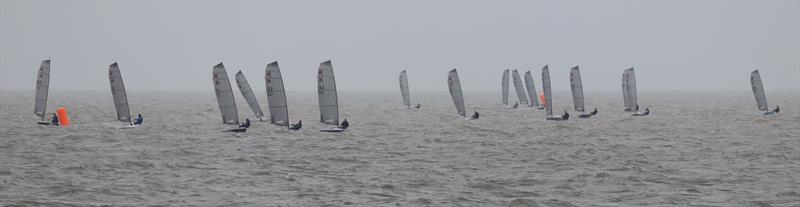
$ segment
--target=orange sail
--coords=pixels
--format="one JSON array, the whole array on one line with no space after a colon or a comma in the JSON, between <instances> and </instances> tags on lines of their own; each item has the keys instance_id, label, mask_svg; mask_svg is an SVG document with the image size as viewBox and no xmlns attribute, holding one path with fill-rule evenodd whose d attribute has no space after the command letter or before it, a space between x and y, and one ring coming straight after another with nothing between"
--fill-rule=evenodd
<instances>
[{"instance_id":1,"label":"orange sail","mask_svg":"<svg viewBox=\"0 0 800 207\"><path fill-rule=\"evenodd\" d=\"M59 107L57 110L57 114L59 122L59 124L63 127L67 127L71 124L67 115L67 111L65 107Z\"/></svg>"},{"instance_id":2,"label":"orange sail","mask_svg":"<svg viewBox=\"0 0 800 207\"><path fill-rule=\"evenodd\" d=\"M542 102L542 106L546 106L547 102L546 103L546 99L544 95L543 91L539 91L538 96L539 94L540 102L541 104Z\"/></svg>"}]
</instances>

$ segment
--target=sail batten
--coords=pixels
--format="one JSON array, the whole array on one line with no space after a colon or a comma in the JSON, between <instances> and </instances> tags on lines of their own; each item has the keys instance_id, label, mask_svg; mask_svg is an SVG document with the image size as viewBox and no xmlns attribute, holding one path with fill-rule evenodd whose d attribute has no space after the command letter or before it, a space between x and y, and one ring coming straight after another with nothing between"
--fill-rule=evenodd
<instances>
[{"instance_id":1,"label":"sail batten","mask_svg":"<svg viewBox=\"0 0 800 207\"><path fill-rule=\"evenodd\" d=\"M212 83L214 84L215 92L222 117L223 120L223 124L234 125L239 125L238 114L235 102L233 91L226 71L222 62L213 67L212 74Z\"/></svg>"},{"instance_id":2,"label":"sail batten","mask_svg":"<svg viewBox=\"0 0 800 207\"><path fill-rule=\"evenodd\" d=\"M584 100L584 96L580 71L578 66L576 66L571 69L570 74L570 78L572 94L574 106L575 111L585 112Z\"/></svg>"},{"instance_id":3,"label":"sail batten","mask_svg":"<svg viewBox=\"0 0 800 207\"><path fill-rule=\"evenodd\" d=\"M338 99L334 75L330 59L320 64L317 76L318 82L318 93L320 116L320 121L325 124L338 125L339 123L338 103Z\"/></svg>"},{"instance_id":4,"label":"sail batten","mask_svg":"<svg viewBox=\"0 0 800 207\"><path fill-rule=\"evenodd\" d=\"M289 118L287 102L285 90L278 62L275 61L267 65L265 72L266 89L271 123L280 126L289 126L290 123Z\"/></svg>"},{"instance_id":5,"label":"sail batten","mask_svg":"<svg viewBox=\"0 0 800 207\"><path fill-rule=\"evenodd\" d=\"M399 78L399 82L404 105L410 108L411 102L410 98L408 80L407 76L407 72L404 70L400 72Z\"/></svg>"},{"instance_id":6,"label":"sail batten","mask_svg":"<svg viewBox=\"0 0 800 207\"><path fill-rule=\"evenodd\" d=\"M501 88L502 98L501 100L504 105L508 105L509 93L509 70L507 69L503 71L502 77Z\"/></svg>"},{"instance_id":7,"label":"sail batten","mask_svg":"<svg viewBox=\"0 0 800 207\"><path fill-rule=\"evenodd\" d=\"M513 82L518 99L520 104L527 105L528 105L528 102L526 94L525 87L523 84L520 76L518 70L517 71L516 69L512 71Z\"/></svg>"},{"instance_id":8,"label":"sail batten","mask_svg":"<svg viewBox=\"0 0 800 207\"><path fill-rule=\"evenodd\" d=\"M455 106L459 115L466 117L465 107L463 95L458 74L456 69L452 69L448 74L448 87Z\"/></svg>"},{"instance_id":9,"label":"sail batten","mask_svg":"<svg viewBox=\"0 0 800 207\"><path fill-rule=\"evenodd\" d=\"M244 98L256 117L260 119L264 116L263 112L255 96L249 83L241 70L235 74L235 80L240 91Z\"/></svg>"},{"instance_id":10,"label":"sail batten","mask_svg":"<svg viewBox=\"0 0 800 207\"><path fill-rule=\"evenodd\" d=\"M115 62L109 66L109 77L111 90L115 108L117 115L117 120L121 122L131 123L131 119L130 110L127 98L127 96L122 76L117 63Z\"/></svg>"},{"instance_id":11,"label":"sail batten","mask_svg":"<svg viewBox=\"0 0 800 207\"><path fill-rule=\"evenodd\" d=\"M756 101L758 109L762 111L766 111L769 110L768 107L764 89L760 74L758 70L754 70L756 71L751 72L751 76L750 79L752 88Z\"/></svg>"},{"instance_id":12,"label":"sail batten","mask_svg":"<svg viewBox=\"0 0 800 207\"><path fill-rule=\"evenodd\" d=\"M43 60L39 68L37 78L35 97L34 114L38 115L41 119L41 121L45 121L46 113L46 107L48 98L49 88L50 72L50 68L51 60Z\"/></svg>"},{"instance_id":13,"label":"sail batten","mask_svg":"<svg viewBox=\"0 0 800 207\"><path fill-rule=\"evenodd\" d=\"M542 69L542 80L543 88L546 113L547 117L553 117L553 100L552 98L551 87L549 69L547 65L545 65Z\"/></svg>"},{"instance_id":14,"label":"sail batten","mask_svg":"<svg viewBox=\"0 0 800 207\"><path fill-rule=\"evenodd\" d=\"M531 71L526 71L525 76L524 74L524 79L527 91L528 96L530 100L528 107L536 106L539 107L539 102L537 97L536 96L536 91L532 76L530 72Z\"/></svg>"}]
</instances>

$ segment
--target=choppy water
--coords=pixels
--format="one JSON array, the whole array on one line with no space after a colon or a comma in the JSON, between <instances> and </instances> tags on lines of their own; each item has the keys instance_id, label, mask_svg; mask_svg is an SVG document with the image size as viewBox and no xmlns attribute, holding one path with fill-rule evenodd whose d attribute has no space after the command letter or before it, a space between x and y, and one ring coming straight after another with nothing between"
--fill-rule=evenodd
<instances>
[{"instance_id":1,"label":"choppy water","mask_svg":"<svg viewBox=\"0 0 800 207\"><path fill-rule=\"evenodd\" d=\"M413 101L423 103L422 110L407 110L400 106L399 92L339 92L342 115L352 122L346 133L319 133L318 129L330 127L318 123L317 99L314 92L289 93L291 120L303 119L305 125L302 131L292 132L257 121L244 136L218 132L231 127L222 125L212 92L129 92L132 112L145 114L145 127L131 129L117 129L110 91L52 91L49 107L67 106L74 126L67 129L36 125L32 109L32 91L1 91L0 99L0 205L45 206L138 205L307 206L685 206L800 206L800 95L796 92L768 92L770 105L781 104L782 111L778 117L756 116L753 95L747 90L727 92L640 91L640 103L653 109L650 117L631 117L622 112L620 93L587 91L587 107L599 107L599 116L589 119L574 119L564 122L546 122L542 111L527 108L515 110L499 106L496 92L465 92L468 110L479 110L482 115L479 121L468 121L457 117L447 92L412 92ZM555 92L557 110L569 109L568 91ZM237 95L240 115L253 116L243 99ZM262 90L260 100L263 108L265 103Z\"/></svg>"}]
</instances>

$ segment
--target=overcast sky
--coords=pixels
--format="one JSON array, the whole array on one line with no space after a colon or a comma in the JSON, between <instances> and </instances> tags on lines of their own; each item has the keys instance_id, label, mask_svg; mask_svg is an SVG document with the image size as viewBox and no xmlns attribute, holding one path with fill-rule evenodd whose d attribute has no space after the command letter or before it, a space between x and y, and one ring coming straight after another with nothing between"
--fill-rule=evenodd
<instances>
[{"instance_id":1,"label":"overcast sky","mask_svg":"<svg viewBox=\"0 0 800 207\"><path fill-rule=\"evenodd\" d=\"M116 2L4 1L0 3L0 88L34 90L37 68L42 60L52 57L51 88L108 90L110 84L107 75L108 64L118 61L128 90L212 90L211 71L215 64L223 61L230 77L242 69L254 89L264 90L264 69L269 62L279 60L287 90L316 90L316 74L319 63L331 58L339 90L398 90L398 72L408 70L411 90L446 90L446 75L451 68L458 68L464 90L499 90L501 74L506 68L532 71L538 85L542 65L549 64L554 89L569 89L569 67L580 65L586 90L619 90L621 74L625 68L635 67L639 90L673 89L708 90L750 90L749 73L759 68L767 90L787 89L800 90L800 1L731 1L627 2L619 1L517 2L442 2L404 1L382 2L343 1L337 2L254 2L174 1Z\"/></svg>"}]
</instances>

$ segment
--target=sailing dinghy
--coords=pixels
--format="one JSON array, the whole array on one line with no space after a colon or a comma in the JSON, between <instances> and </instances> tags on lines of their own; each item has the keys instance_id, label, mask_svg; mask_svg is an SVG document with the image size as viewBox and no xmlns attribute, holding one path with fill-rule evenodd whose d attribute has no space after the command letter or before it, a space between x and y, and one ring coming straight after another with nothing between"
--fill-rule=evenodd
<instances>
[{"instance_id":1,"label":"sailing dinghy","mask_svg":"<svg viewBox=\"0 0 800 207\"><path fill-rule=\"evenodd\" d=\"M223 64L224 63L219 63L213 67L212 74L212 80L214 85L215 93L218 103L221 114L222 120L223 125L230 125L239 126L238 114L234 97L234 95L228 76ZM223 131L226 132L246 132L246 128L241 128L240 128Z\"/></svg>"},{"instance_id":2,"label":"sailing dinghy","mask_svg":"<svg viewBox=\"0 0 800 207\"><path fill-rule=\"evenodd\" d=\"M270 121L273 125L290 127L288 108L288 104L281 73L278 62L275 61L267 65L265 72L266 90L270 115Z\"/></svg>"},{"instance_id":3,"label":"sailing dinghy","mask_svg":"<svg viewBox=\"0 0 800 207\"><path fill-rule=\"evenodd\" d=\"M39 124L45 125L49 125L52 123L46 119L46 107L48 99L49 86L50 74L50 59L42 61L42 62L38 71L35 96L34 113L35 114L40 117L40 121L36 122Z\"/></svg>"},{"instance_id":4,"label":"sailing dinghy","mask_svg":"<svg viewBox=\"0 0 800 207\"><path fill-rule=\"evenodd\" d=\"M345 130L339 127L339 119L338 98L334 74L330 60L322 62L319 67L317 76L318 84L318 96L320 115L320 123L331 125L336 125L336 128L325 129L321 129L320 132L341 132Z\"/></svg>"},{"instance_id":5,"label":"sailing dinghy","mask_svg":"<svg viewBox=\"0 0 800 207\"><path fill-rule=\"evenodd\" d=\"M519 102L519 104L528 105L528 100L525 89L525 86L524 86L518 71L516 69L512 71L513 82L517 95Z\"/></svg>"},{"instance_id":6,"label":"sailing dinghy","mask_svg":"<svg viewBox=\"0 0 800 207\"><path fill-rule=\"evenodd\" d=\"M622 82L623 96L625 107L625 112L634 112L633 116L645 116L649 115L649 108L643 113L639 112L638 97L636 86L636 80L635 75L634 68L630 68L623 71Z\"/></svg>"},{"instance_id":7,"label":"sailing dinghy","mask_svg":"<svg viewBox=\"0 0 800 207\"><path fill-rule=\"evenodd\" d=\"M126 91L121 73L117 63L115 62L110 65L108 70L109 76L110 86L111 90L118 121L124 123L129 124L122 128L129 128L137 126L133 124L127 97Z\"/></svg>"},{"instance_id":8,"label":"sailing dinghy","mask_svg":"<svg viewBox=\"0 0 800 207\"><path fill-rule=\"evenodd\" d=\"M410 105L411 103L409 91L409 87L408 83L407 72L404 70L400 72L399 79L399 83L403 100L403 104L409 109L412 107Z\"/></svg>"},{"instance_id":9,"label":"sailing dinghy","mask_svg":"<svg viewBox=\"0 0 800 207\"><path fill-rule=\"evenodd\" d=\"M571 68L570 75L570 79L572 95L574 107L574 110L581 113L577 116L580 118L589 118L596 114L596 109L591 113L587 114L585 111L584 101L585 102L580 71L578 66L574 66L576 67Z\"/></svg>"},{"instance_id":10,"label":"sailing dinghy","mask_svg":"<svg viewBox=\"0 0 800 207\"><path fill-rule=\"evenodd\" d=\"M235 75L235 79L238 87L241 93L259 121L264 121L264 115L259 103L258 103L257 99L254 94L251 87L240 69Z\"/></svg>"},{"instance_id":11,"label":"sailing dinghy","mask_svg":"<svg viewBox=\"0 0 800 207\"><path fill-rule=\"evenodd\" d=\"M503 71L502 77L501 88L502 96L501 100L503 105L507 107L508 107L509 87L509 70L507 69Z\"/></svg>"},{"instance_id":12,"label":"sailing dinghy","mask_svg":"<svg viewBox=\"0 0 800 207\"><path fill-rule=\"evenodd\" d=\"M536 95L536 91L532 76L530 72L531 71L527 71L524 77L526 89L528 96L530 100L528 107L536 107L539 109L544 109L544 107L540 106L539 101Z\"/></svg>"},{"instance_id":13,"label":"sailing dinghy","mask_svg":"<svg viewBox=\"0 0 800 207\"><path fill-rule=\"evenodd\" d=\"M559 117L553 117L553 102L551 88L550 75L548 65L545 65L542 69L542 80L544 97L546 114L546 120L560 121L567 120L569 116L566 113L565 116Z\"/></svg>"},{"instance_id":14,"label":"sailing dinghy","mask_svg":"<svg viewBox=\"0 0 800 207\"><path fill-rule=\"evenodd\" d=\"M765 115L777 115L781 109L777 105L775 110L767 112L769 110L762 81L758 70L754 70L756 71L751 72L751 76L750 79L752 88L756 101L759 110Z\"/></svg>"},{"instance_id":15,"label":"sailing dinghy","mask_svg":"<svg viewBox=\"0 0 800 207\"><path fill-rule=\"evenodd\" d=\"M466 118L465 105L459 77L456 69L452 69L448 74L448 87L455 106L458 114L461 116ZM469 118L471 120L477 119L474 114L473 117Z\"/></svg>"}]
</instances>

